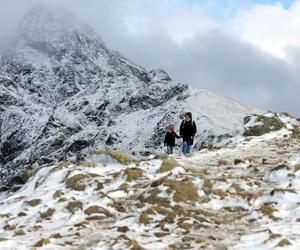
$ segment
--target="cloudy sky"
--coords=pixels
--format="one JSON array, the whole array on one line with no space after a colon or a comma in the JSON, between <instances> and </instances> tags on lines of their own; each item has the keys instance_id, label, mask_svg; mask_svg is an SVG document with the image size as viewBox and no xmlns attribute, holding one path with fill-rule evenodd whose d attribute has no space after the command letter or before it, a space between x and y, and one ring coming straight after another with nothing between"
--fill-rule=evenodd
<instances>
[{"instance_id":1,"label":"cloudy sky","mask_svg":"<svg viewBox=\"0 0 300 250\"><path fill-rule=\"evenodd\" d=\"M153 68L162 68L168 72L172 78L198 87L212 90L246 104L266 110L287 111L296 115L300 116L300 0L293 1L289 0L0 0L0 34L4 34L12 31L26 11L35 5L61 5L69 9L82 20L93 27L111 49L118 50L127 57L149 70Z\"/></svg>"}]
</instances>

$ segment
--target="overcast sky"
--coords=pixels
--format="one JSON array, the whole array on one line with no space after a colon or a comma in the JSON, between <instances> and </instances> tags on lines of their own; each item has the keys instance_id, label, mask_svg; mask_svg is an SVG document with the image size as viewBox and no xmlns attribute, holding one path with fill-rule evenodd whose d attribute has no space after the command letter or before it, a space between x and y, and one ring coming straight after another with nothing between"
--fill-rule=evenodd
<instances>
[{"instance_id":1,"label":"overcast sky","mask_svg":"<svg viewBox=\"0 0 300 250\"><path fill-rule=\"evenodd\" d=\"M162 68L168 72L173 79L188 83L196 87L212 90L248 105L267 110L286 111L299 116L300 110L300 1L282 0L163 0L0 0L0 34L11 33L15 28L26 11L36 5L62 5L69 9L83 21L91 25L102 38L109 48L117 50L138 64L149 70L153 68Z\"/></svg>"}]
</instances>

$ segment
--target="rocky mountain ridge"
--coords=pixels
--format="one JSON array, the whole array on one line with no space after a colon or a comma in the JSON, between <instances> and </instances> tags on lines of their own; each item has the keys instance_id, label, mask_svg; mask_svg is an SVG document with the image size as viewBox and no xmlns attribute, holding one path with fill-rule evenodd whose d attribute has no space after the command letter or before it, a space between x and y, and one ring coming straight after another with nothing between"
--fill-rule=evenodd
<instances>
[{"instance_id":1,"label":"rocky mountain ridge","mask_svg":"<svg viewBox=\"0 0 300 250\"><path fill-rule=\"evenodd\" d=\"M26 14L20 24L15 42L0 54L0 142L1 146L0 169L0 186L18 181L15 177L28 168L34 168L64 160L76 162L83 159L94 148L118 149L133 154L137 157L163 153L162 142L166 127L171 124L178 127L184 112L192 111L198 127L195 150L216 145L225 139L243 133L243 120L245 116L258 111L206 90L193 89L189 85L175 81L164 71L160 69L148 71L137 65L118 53L108 49L98 35L89 26L79 23L73 15L62 14L38 6Z\"/></svg>"}]
</instances>

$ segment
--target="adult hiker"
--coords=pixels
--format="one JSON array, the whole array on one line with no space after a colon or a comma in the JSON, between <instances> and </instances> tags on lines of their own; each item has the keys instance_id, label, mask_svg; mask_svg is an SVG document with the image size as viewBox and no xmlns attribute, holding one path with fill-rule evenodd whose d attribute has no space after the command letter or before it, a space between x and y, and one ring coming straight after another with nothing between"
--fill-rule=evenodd
<instances>
[{"instance_id":1,"label":"adult hiker","mask_svg":"<svg viewBox=\"0 0 300 250\"><path fill-rule=\"evenodd\" d=\"M175 141L176 137L178 139L182 137L178 136L174 130L174 127L171 125L170 125L167 130L167 132L165 136L164 144L167 148L167 154L173 154L173 149L175 145Z\"/></svg>"},{"instance_id":2,"label":"adult hiker","mask_svg":"<svg viewBox=\"0 0 300 250\"><path fill-rule=\"evenodd\" d=\"M184 116L184 120L182 122L180 126L180 136L182 137L183 141L182 148L182 152L184 155L188 155L191 153L192 147L194 141L194 137L197 131L196 123L192 120L192 114L191 112L187 112Z\"/></svg>"}]
</instances>

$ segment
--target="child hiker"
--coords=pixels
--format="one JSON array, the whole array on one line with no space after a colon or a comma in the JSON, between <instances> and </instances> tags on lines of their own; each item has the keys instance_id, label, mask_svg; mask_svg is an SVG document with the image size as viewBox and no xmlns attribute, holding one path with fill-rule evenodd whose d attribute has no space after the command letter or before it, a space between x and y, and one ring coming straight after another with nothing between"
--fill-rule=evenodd
<instances>
[{"instance_id":1,"label":"child hiker","mask_svg":"<svg viewBox=\"0 0 300 250\"><path fill-rule=\"evenodd\" d=\"M168 127L167 132L165 136L164 144L167 148L167 154L173 154L173 149L175 145L175 139L178 138L176 139L182 138L175 133L177 132L174 132L174 127L172 125Z\"/></svg>"}]
</instances>

